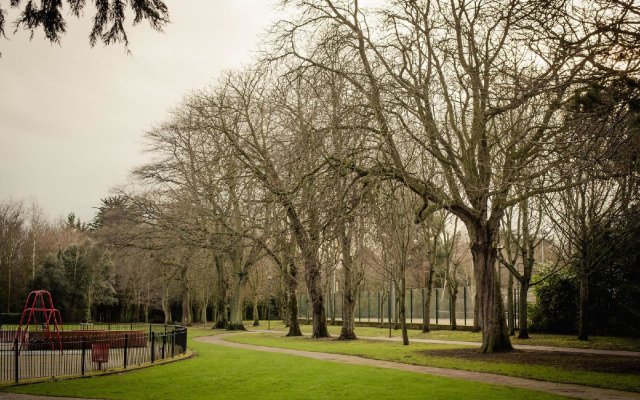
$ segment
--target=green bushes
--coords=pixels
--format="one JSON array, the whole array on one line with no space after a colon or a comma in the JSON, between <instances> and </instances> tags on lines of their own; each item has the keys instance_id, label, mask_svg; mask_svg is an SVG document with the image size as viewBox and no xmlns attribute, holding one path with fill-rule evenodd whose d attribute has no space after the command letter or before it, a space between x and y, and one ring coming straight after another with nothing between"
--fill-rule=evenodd
<instances>
[{"instance_id":1,"label":"green bushes","mask_svg":"<svg viewBox=\"0 0 640 400\"><path fill-rule=\"evenodd\" d=\"M635 210L629 212L628 216L617 223L611 234L596 244L606 249L607 257L602 257L600 264L593 268L589 276L589 331L594 335L640 336L640 220L634 216L639 214ZM550 277L534 289L538 302L530 306L531 331L556 333L576 333L578 317L579 286L578 269L570 266L559 273ZM577 257L573 262L578 263Z\"/></svg>"},{"instance_id":2,"label":"green bushes","mask_svg":"<svg viewBox=\"0 0 640 400\"><path fill-rule=\"evenodd\" d=\"M534 288L538 303L530 304L529 314L531 321L530 329L532 332L567 333L575 333L577 327L578 305L578 281L575 276L566 271L550 277L544 282Z\"/></svg>"},{"instance_id":3,"label":"green bushes","mask_svg":"<svg viewBox=\"0 0 640 400\"><path fill-rule=\"evenodd\" d=\"M19 324L21 316L21 313L0 313L0 326L4 324Z\"/></svg>"}]
</instances>

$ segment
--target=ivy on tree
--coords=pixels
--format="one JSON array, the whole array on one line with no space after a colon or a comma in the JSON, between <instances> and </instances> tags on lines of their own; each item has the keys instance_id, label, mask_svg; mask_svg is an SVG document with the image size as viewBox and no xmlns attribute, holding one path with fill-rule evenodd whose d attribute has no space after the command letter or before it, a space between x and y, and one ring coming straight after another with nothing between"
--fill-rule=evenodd
<instances>
[{"instance_id":1,"label":"ivy on tree","mask_svg":"<svg viewBox=\"0 0 640 400\"><path fill-rule=\"evenodd\" d=\"M93 18L93 24L89 39L92 47L99 41L107 45L115 43L123 43L127 48L128 40L124 26L127 6L133 11L133 22L134 26L146 19L153 29L159 31L169 22L168 9L163 0L93 0L96 12ZM10 0L10 8L20 9L20 15L14 22L15 30L24 29L30 31L32 38L36 30L42 29L47 39L52 43L60 43L61 35L66 32L66 23L63 13L64 0L46 0L34 1ZM76 17L81 17L86 5L86 0L66 0L70 13ZM6 37L5 29L7 13L0 2L0 35Z\"/></svg>"}]
</instances>

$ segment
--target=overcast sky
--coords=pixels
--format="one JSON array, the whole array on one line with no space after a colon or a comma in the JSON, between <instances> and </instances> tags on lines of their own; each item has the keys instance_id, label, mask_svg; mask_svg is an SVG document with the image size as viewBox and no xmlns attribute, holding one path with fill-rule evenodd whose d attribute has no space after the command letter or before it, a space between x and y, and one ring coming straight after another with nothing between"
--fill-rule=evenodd
<instances>
[{"instance_id":1,"label":"overcast sky","mask_svg":"<svg viewBox=\"0 0 640 400\"><path fill-rule=\"evenodd\" d=\"M239 67L255 58L260 36L276 18L272 0L166 0L172 20L163 33L157 33L143 23L133 28L128 26L131 55L127 55L122 45L90 47L88 41L93 10L88 7L82 20L68 19L67 34L63 37L61 46L51 45L39 31L30 42L28 33L22 32L0 39L0 195L0 201L17 200L36 201L52 220L74 212L84 221L90 221L101 198L108 196L110 188L125 183L131 170L145 161L143 132L167 117L167 113L190 90L202 88L219 76L221 71Z\"/></svg>"}]
</instances>

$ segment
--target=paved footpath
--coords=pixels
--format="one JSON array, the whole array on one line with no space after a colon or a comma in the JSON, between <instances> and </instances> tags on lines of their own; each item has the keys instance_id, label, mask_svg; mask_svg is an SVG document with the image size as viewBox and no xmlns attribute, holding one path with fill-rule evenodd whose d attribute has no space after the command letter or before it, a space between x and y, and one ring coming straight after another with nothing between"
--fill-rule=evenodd
<instances>
[{"instance_id":1,"label":"paved footpath","mask_svg":"<svg viewBox=\"0 0 640 400\"><path fill-rule=\"evenodd\" d=\"M554 352L601 355L640 357L640 352L636 351L614 350L610 350L583 348L577 348L531 345L513 345L514 348L520 350L531 350L547 352ZM481 347L481 342L454 341L431 339L416 339L410 338L410 342L415 343L445 344L462 345L476 347ZM369 340L389 341L398 342L402 341L402 337L373 337L359 336L359 338Z\"/></svg>"},{"instance_id":2,"label":"paved footpath","mask_svg":"<svg viewBox=\"0 0 640 400\"><path fill-rule=\"evenodd\" d=\"M550 393L569 397L593 400L609 399L614 400L640 400L640 393L628 392L580 385L549 382L536 380L505 376L496 374L413 365L389 361L375 360L363 357L328 353L314 352L237 343L224 340L225 337L240 334L234 333L214 336L201 337L193 339L201 342L230 347L251 350L300 356L319 360L400 370L444 377L468 380L490 384L500 385ZM256 333L261 331L248 332Z\"/></svg>"},{"instance_id":3,"label":"paved footpath","mask_svg":"<svg viewBox=\"0 0 640 400\"><path fill-rule=\"evenodd\" d=\"M640 357L640 351L614 350L583 348L560 347L552 346L530 345L513 345L514 348L520 350L530 350L548 352L555 352L585 354L604 355L619 356ZM460 345L480 348L482 342L461 341L430 339L424 339L410 338L410 343L448 344L455 345ZM358 338L368 340L401 342L402 338L398 336L391 337L383 336L362 336L358 335ZM249 333L263 333L286 334L286 331L272 330L250 330Z\"/></svg>"}]
</instances>

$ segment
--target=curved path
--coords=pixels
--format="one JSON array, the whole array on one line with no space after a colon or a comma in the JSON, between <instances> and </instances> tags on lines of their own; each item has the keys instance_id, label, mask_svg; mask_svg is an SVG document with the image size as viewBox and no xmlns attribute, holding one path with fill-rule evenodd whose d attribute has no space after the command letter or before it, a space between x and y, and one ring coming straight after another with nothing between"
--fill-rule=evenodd
<instances>
[{"instance_id":1,"label":"curved path","mask_svg":"<svg viewBox=\"0 0 640 400\"><path fill-rule=\"evenodd\" d=\"M349 364L361 365L400 370L451 378L461 379L491 384L500 385L544 392L576 398L595 400L607 399L616 400L640 400L640 393L636 393L571 384L567 384L550 382L506 376L488 373L422 366L378 360L355 356L288 349L238 343L226 341L225 337L243 334L260 333L260 331L226 334L214 336L199 337L194 339L201 342L230 347L265 352L287 354L321 360Z\"/></svg>"},{"instance_id":2,"label":"curved path","mask_svg":"<svg viewBox=\"0 0 640 400\"><path fill-rule=\"evenodd\" d=\"M534 345L517 345L513 345L513 348L520 350L532 350L550 352L575 353L580 354L608 355L617 356L640 357L640 351L616 350L597 349L587 348L576 348ZM442 344L465 345L463 346L477 347L481 347L481 342L457 341L448 340L428 339L410 338L410 342L419 343ZM392 338L380 336L371 337L367 336L357 336L360 338L370 340L383 341L402 342L402 337L392 337Z\"/></svg>"},{"instance_id":3,"label":"curved path","mask_svg":"<svg viewBox=\"0 0 640 400\"><path fill-rule=\"evenodd\" d=\"M520 350L529 350L549 352L575 353L580 354L608 355L613 356L617 356L640 357L640 351L601 349L587 348L565 347L537 345L528 345L514 344L512 348ZM469 346L470 347L481 347L481 342L449 340L410 338L410 342L415 343L443 344ZM402 342L402 337L396 336L392 337L382 336L362 336L358 335L358 338L362 339L379 341ZM288 332L277 330L252 330L251 333L264 333L285 334Z\"/></svg>"}]
</instances>

